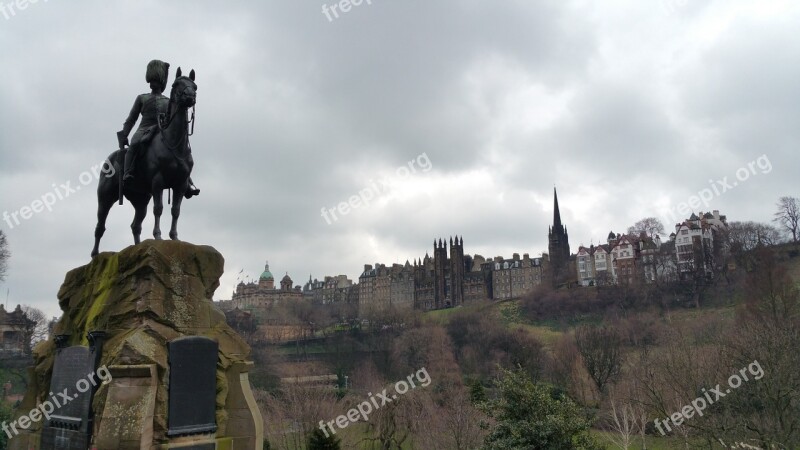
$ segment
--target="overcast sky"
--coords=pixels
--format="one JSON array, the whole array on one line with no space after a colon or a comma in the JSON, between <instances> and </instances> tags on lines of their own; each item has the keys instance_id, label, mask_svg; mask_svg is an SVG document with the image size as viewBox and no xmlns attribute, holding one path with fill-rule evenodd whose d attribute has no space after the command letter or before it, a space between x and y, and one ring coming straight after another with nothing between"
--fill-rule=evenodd
<instances>
[{"instance_id":1,"label":"overcast sky","mask_svg":"<svg viewBox=\"0 0 800 450\"><path fill-rule=\"evenodd\" d=\"M718 209L731 220L770 221L779 195L799 195L797 170L800 165L800 3L791 1L678 0L586 1L375 0L331 13L332 1L175 1L43 0L10 10L11 0L0 0L0 124L0 211L16 212L67 182L83 188L20 223L0 221L11 247L10 272L0 294L3 301L32 305L59 315L56 294L66 271L89 262L95 223L97 177L88 172L116 147L116 136L136 96L149 90L143 78L147 62L155 57L172 63L171 80L178 66L198 72L197 126L192 141L195 164L193 177L203 193L184 203L179 227L181 240L214 246L226 257L226 271L215 299L229 299L239 271L256 278L267 259L276 278L288 272L296 283L342 273L356 279L364 264L404 262L431 252L433 238L463 235L466 253L510 257L514 252L538 255L547 250L547 228L552 220L552 191L555 184L572 248L602 242L610 230L621 232L644 216L659 216L670 228L668 211L705 189L716 188L712 199L694 210ZM129 203L112 209L101 251L117 251L132 243L129 226L134 210ZM377 185L375 198L328 223L320 212ZM152 208L145 222L143 236L152 236ZM416 174L403 171L413 159Z\"/></svg>"}]
</instances>

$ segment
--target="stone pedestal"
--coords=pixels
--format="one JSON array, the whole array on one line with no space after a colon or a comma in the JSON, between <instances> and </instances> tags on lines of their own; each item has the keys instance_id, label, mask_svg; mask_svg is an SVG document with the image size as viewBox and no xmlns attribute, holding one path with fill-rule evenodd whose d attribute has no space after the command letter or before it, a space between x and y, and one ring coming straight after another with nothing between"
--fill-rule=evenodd
<instances>
[{"instance_id":1,"label":"stone pedestal","mask_svg":"<svg viewBox=\"0 0 800 450\"><path fill-rule=\"evenodd\" d=\"M101 330L108 335L99 364L109 369L113 380L97 388L92 405L94 416L91 441L97 449L146 449L167 448L262 449L263 423L247 380L249 347L226 323L224 314L215 307L211 299L223 272L224 259L214 248L175 241L148 240L117 253L102 252L88 264L69 272L58 294L59 304L64 313L55 328L54 335L69 335L67 345L88 345L87 332ZM219 344L216 365L216 397L214 412L217 429L213 435L169 437L169 377L168 342L184 336L200 336L212 339ZM56 342L52 340L39 344L35 350L36 362L29 387L19 411L27 413L45 399L50 391ZM40 449L41 426L40 422L32 425L29 430L10 440L10 449Z\"/></svg>"},{"instance_id":2,"label":"stone pedestal","mask_svg":"<svg viewBox=\"0 0 800 450\"><path fill-rule=\"evenodd\" d=\"M156 365L130 365L128 366L112 366L108 369L113 379L109 385L104 409L97 419L98 423L97 433L94 439L95 446L99 449L117 450L128 449L149 449L153 441L153 430L154 414L158 384Z\"/></svg>"},{"instance_id":3,"label":"stone pedestal","mask_svg":"<svg viewBox=\"0 0 800 450\"><path fill-rule=\"evenodd\" d=\"M264 436L262 417L255 417L249 412L254 409L258 410L249 382L248 374L253 365L253 362L236 362L227 374L229 390L225 408L228 413L228 421L226 434L232 439L232 450L242 450L254 448L263 448L263 439L259 440L258 436Z\"/></svg>"}]
</instances>

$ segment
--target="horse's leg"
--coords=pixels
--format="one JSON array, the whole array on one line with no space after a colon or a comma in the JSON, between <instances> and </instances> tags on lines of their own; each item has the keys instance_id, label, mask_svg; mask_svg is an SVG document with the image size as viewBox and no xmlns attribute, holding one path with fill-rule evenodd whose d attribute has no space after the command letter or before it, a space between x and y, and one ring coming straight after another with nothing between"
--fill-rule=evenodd
<instances>
[{"instance_id":1,"label":"horse's leg","mask_svg":"<svg viewBox=\"0 0 800 450\"><path fill-rule=\"evenodd\" d=\"M107 217L118 196L118 177L101 177L99 181L97 192L98 207L97 214L97 224L95 230L95 241L94 246L91 252L92 257L96 256L99 252L99 243L106 229L105 226ZM108 156L108 161L113 162L116 158L116 152Z\"/></svg>"},{"instance_id":2,"label":"horse's leg","mask_svg":"<svg viewBox=\"0 0 800 450\"><path fill-rule=\"evenodd\" d=\"M160 220L163 210L163 188L160 187L153 190L153 198L154 228L153 235L156 240L161 240Z\"/></svg>"},{"instance_id":3,"label":"horse's leg","mask_svg":"<svg viewBox=\"0 0 800 450\"><path fill-rule=\"evenodd\" d=\"M92 257L96 256L99 252L99 243L106 229L105 226L106 220L110 210L116 200L115 197L106 198L100 193L98 193L98 199L97 224L95 230L95 242L91 254Z\"/></svg>"},{"instance_id":4,"label":"horse's leg","mask_svg":"<svg viewBox=\"0 0 800 450\"><path fill-rule=\"evenodd\" d=\"M131 227L135 244L139 244L143 221L146 215L149 198L144 196L130 199L135 209L135 215Z\"/></svg>"},{"instance_id":5,"label":"horse's leg","mask_svg":"<svg viewBox=\"0 0 800 450\"><path fill-rule=\"evenodd\" d=\"M173 201L171 209L172 220L171 225L171 229L169 235L171 240L178 240L177 223L180 215L180 211L181 203L184 197L184 190L180 189L174 191Z\"/></svg>"}]
</instances>

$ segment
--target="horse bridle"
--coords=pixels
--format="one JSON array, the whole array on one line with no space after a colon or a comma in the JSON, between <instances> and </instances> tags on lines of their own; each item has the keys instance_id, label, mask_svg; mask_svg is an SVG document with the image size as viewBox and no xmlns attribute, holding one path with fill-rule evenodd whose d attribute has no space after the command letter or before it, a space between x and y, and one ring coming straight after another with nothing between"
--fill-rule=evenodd
<instances>
[{"instance_id":1,"label":"horse bridle","mask_svg":"<svg viewBox=\"0 0 800 450\"><path fill-rule=\"evenodd\" d=\"M163 113L159 114L157 120L160 131L165 131L169 126L174 118L177 114L177 110L174 115L171 113L172 109L172 99L175 93L177 83L177 79L173 84L169 102L166 114ZM191 116L187 123L187 136L192 136L194 133L195 116L196 106L196 100L194 104L191 108L192 110ZM169 116L168 120L167 120L165 124L163 119L165 115ZM192 125L189 131L189 125Z\"/></svg>"},{"instance_id":2,"label":"horse bridle","mask_svg":"<svg viewBox=\"0 0 800 450\"><path fill-rule=\"evenodd\" d=\"M177 108L174 114L172 114L172 108L173 98L175 95L176 87L178 80L173 83L166 115L169 116L165 124L163 119L165 115L163 113L158 115L157 123L159 128L162 132L161 136L165 146L171 151L176 158L178 158L174 151L179 147L185 139L187 143L187 147L189 147L188 138L194 134L196 102L191 107L192 111L191 116L187 123L187 128L186 132L181 140L173 146L168 143L163 132L167 129L178 113Z\"/></svg>"}]
</instances>

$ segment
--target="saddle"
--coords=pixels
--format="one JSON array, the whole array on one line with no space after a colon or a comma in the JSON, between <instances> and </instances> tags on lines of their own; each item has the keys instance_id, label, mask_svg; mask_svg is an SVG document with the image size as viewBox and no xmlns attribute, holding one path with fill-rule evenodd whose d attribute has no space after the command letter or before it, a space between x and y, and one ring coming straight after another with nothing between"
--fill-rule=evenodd
<instances>
[{"instance_id":1,"label":"saddle","mask_svg":"<svg viewBox=\"0 0 800 450\"><path fill-rule=\"evenodd\" d=\"M157 125L153 125L142 130L142 134L140 139L138 143L140 152L144 150L146 147L160 131L159 127Z\"/></svg>"}]
</instances>

